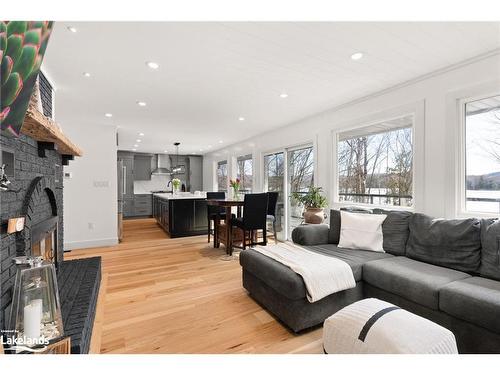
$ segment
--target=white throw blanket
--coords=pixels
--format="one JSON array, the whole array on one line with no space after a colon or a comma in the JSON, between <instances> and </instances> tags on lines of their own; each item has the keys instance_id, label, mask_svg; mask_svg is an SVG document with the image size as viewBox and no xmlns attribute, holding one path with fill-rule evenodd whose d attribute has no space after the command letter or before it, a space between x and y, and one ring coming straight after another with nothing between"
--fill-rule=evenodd
<instances>
[{"instance_id":1,"label":"white throw blanket","mask_svg":"<svg viewBox=\"0 0 500 375\"><path fill-rule=\"evenodd\" d=\"M309 302L315 302L329 295L337 292L355 287L356 283L350 266L345 262L339 259L319 254L308 250L292 243L287 242L263 246L256 246L254 250L279 262L290 268L303 278L306 288Z\"/></svg>"}]
</instances>

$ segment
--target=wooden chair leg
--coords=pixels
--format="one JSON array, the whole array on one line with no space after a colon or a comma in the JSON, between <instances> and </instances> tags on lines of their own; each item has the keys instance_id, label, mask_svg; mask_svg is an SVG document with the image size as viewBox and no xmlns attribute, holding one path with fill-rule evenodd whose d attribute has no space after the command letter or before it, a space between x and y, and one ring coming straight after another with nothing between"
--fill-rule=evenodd
<instances>
[{"instance_id":1,"label":"wooden chair leg","mask_svg":"<svg viewBox=\"0 0 500 375\"><path fill-rule=\"evenodd\" d=\"M212 220L208 219L208 243L210 243L211 231L211 221Z\"/></svg>"},{"instance_id":2,"label":"wooden chair leg","mask_svg":"<svg viewBox=\"0 0 500 375\"><path fill-rule=\"evenodd\" d=\"M243 232L242 240L243 238L242 249L245 250L246 248L246 238L247 232L246 230L242 230Z\"/></svg>"},{"instance_id":3,"label":"wooden chair leg","mask_svg":"<svg viewBox=\"0 0 500 375\"><path fill-rule=\"evenodd\" d=\"M267 229L268 228L264 227L263 232L263 243L265 247L267 244Z\"/></svg>"}]
</instances>

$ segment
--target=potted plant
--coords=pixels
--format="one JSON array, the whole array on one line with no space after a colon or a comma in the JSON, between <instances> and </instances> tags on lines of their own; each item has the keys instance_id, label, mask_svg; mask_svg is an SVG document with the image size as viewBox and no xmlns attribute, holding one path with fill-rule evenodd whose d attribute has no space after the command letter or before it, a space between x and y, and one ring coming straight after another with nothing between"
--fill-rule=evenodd
<instances>
[{"instance_id":1,"label":"potted plant","mask_svg":"<svg viewBox=\"0 0 500 375\"><path fill-rule=\"evenodd\" d=\"M304 206L305 210L303 214L304 222L310 224L319 224L323 223L324 219L324 210L328 205L327 199L322 194L322 187L317 187L311 186L306 194L302 194L297 192L292 193L292 198L299 202Z\"/></svg>"},{"instance_id":2,"label":"potted plant","mask_svg":"<svg viewBox=\"0 0 500 375\"><path fill-rule=\"evenodd\" d=\"M176 194L180 191L181 181L181 180L177 178L173 178L175 179L172 179L173 193Z\"/></svg>"},{"instance_id":3,"label":"potted plant","mask_svg":"<svg viewBox=\"0 0 500 375\"><path fill-rule=\"evenodd\" d=\"M241 183L239 178L234 179L236 180L230 180L230 185L233 190L233 198L235 199L239 199L239 197L240 183Z\"/></svg>"}]
</instances>

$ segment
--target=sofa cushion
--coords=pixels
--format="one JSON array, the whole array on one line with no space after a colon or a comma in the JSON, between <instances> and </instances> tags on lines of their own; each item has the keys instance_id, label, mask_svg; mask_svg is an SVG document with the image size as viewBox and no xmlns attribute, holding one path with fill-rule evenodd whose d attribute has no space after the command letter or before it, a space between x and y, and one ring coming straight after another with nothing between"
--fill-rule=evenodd
<instances>
[{"instance_id":1,"label":"sofa cushion","mask_svg":"<svg viewBox=\"0 0 500 375\"><path fill-rule=\"evenodd\" d=\"M341 221L341 215L339 210L330 210L330 225L329 238L328 243L334 244L338 244L340 239ZM370 210L357 207L344 207L340 209L343 211L355 213L372 213L372 211Z\"/></svg>"},{"instance_id":2,"label":"sofa cushion","mask_svg":"<svg viewBox=\"0 0 500 375\"><path fill-rule=\"evenodd\" d=\"M439 303L440 310L444 311L450 315L496 332L500 334L500 282L480 277L473 277L453 282L445 286L440 290Z\"/></svg>"},{"instance_id":3,"label":"sofa cushion","mask_svg":"<svg viewBox=\"0 0 500 375\"><path fill-rule=\"evenodd\" d=\"M435 219L427 215L416 213L411 216L409 220L410 235L407 243L406 252L406 256L413 259L465 272L477 272L479 269L481 252L480 229L480 220L473 218L458 220L453 220Z\"/></svg>"},{"instance_id":4,"label":"sofa cushion","mask_svg":"<svg viewBox=\"0 0 500 375\"><path fill-rule=\"evenodd\" d=\"M481 222L481 243L482 247L481 254L481 263L479 272L482 276L492 278L496 280L500 280L500 219L483 219Z\"/></svg>"},{"instance_id":5,"label":"sofa cushion","mask_svg":"<svg viewBox=\"0 0 500 375\"><path fill-rule=\"evenodd\" d=\"M368 215L361 213L356 213L341 211L341 232L338 247L351 249L368 250L380 252L384 252L383 245L382 225L387 215L376 215L372 214Z\"/></svg>"},{"instance_id":6,"label":"sofa cushion","mask_svg":"<svg viewBox=\"0 0 500 375\"><path fill-rule=\"evenodd\" d=\"M376 260L364 264L363 269L363 280L368 283L376 287L392 293L435 310L438 310L439 304L439 290L448 283L470 277L468 274L461 272L413 260L406 257L391 257L391 258Z\"/></svg>"},{"instance_id":7,"label":"sofa cushion","mask_svg":"<svg viewBox=\"0 0 500 375\"><path fill-rule=\"evenodd\" d=\"M324 224L311 224L309 225L300 225L294 228L292 232L292 239L294 243L301 245L311 245L326 244L328 243L329 229L328 225Z\"/></svg>"},{"instance_id":8,"label":"sofa cushion","mask_svg":"<svg viewBox=\"0 0 500 375\"><path fill-rule=\"evenodd\" d=\"M391 210L391 211L379 209L374 209L373 214L386 214L387 216L382 226L383 238L383 245L384 251L390 254L404 256L406 253L406 246L409 236L409 220L413 213L406 211L397 211Z\"/></svg>"},{"instance_id":9,"label":"sofa cushion","mask_svg":"<svg viewBox=\"0 0 500 375\"><path fill-rule=\"evenodd\" d=\"M360 281L362 278L362 273L364 263L374 260L394 257L392 255L384 253L364 250L359 250L340 248L338 246L331 244L326 244L322 245L312 246L305 247L309 250L326 255L332 256L344 261L350 265L356 282Z\"/></svg>"}]
</instances>

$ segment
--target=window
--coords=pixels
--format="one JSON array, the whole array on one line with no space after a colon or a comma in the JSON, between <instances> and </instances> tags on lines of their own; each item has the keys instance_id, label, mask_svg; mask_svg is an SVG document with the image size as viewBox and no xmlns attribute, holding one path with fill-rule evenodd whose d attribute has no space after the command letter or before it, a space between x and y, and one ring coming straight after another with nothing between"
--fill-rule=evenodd
<instances>
[{"instance_id":1,"label":"window","mask_svg":"<svg viewBox=\"0 0 500 375\"><path fill-rule=\"evenodd\" d=\"M290 196L288 214L288 232L290 235L294 228L303 222L303 216L304 206L291 197L293 193L305 194L314 183L314 155L312 146L311 146L288 150L288 171L287 173L289 182L288 189L289 189L288 194Z\"/></svg>"},{"instance_id":2,"label":"window","mask_svg":"<svg viewBox=\"0 0 500 375\"><path fill-rule=\"evenodd\" d=\"M338 176L338 190L339 202L348 202L381 205L388 205L409 207L413 205L413 125L414 119L412 114L394 119L380 122L376 124L340 133L338 137L337 154Z\"/></svg>"},{"instance_id":3,"label":"window","mask_svg":"<svg viewBox=\"0 0 500 375\"><path fill-rule=\"evenodd\" d=\"M251 153L250 155L241 156L237 158L237 178L240 179L241 187L241 191L245 193L249 193L252 191L253 177L253 161Z\"/></svg>"},{"instance_id":4,"label":"window","mask_svg":"<svg viewBox=\"0 0 500 375\"><path fill-rule=\"evenodd\" d=\"M219 161L217 165L217 179L218 191L225 192L227 192L228 179L227 168L227 160L223 160L225 161Z\"/></svg>"},{"instance_id":5,"label":"window","mask_svg":"<svg viewBox=\"0 0 500 375\"><path fill-rule=\"evenodd\" d=\"M282 240L285 239L284 226L285 222L284 199L284 194L285 158L284 151L270 154L264 156L264 191L269 192L279 192L277 203L276 212L276 229L278 233L278 238Z\"/></svg>"},{"instance_id":6,"label":"window","mask_svg":"<svg viewBox=\"0 0 500 375\"><path fill-rule=\"evenodd\" d=\"M465 138L465 210L471 212L500 213L500 95L465 102L464 110Z\"/></svg>"}]
</instances>

